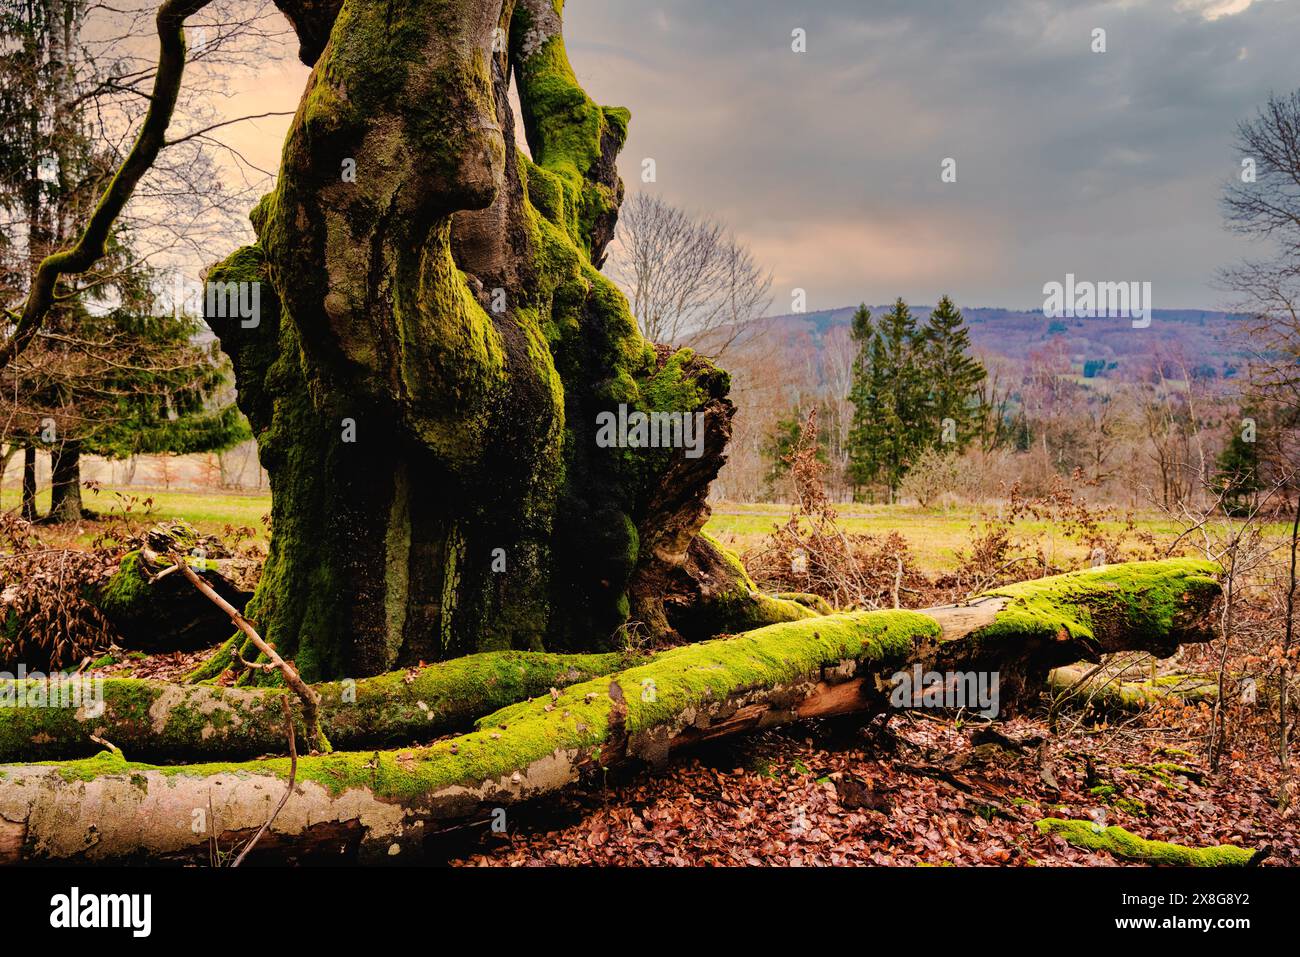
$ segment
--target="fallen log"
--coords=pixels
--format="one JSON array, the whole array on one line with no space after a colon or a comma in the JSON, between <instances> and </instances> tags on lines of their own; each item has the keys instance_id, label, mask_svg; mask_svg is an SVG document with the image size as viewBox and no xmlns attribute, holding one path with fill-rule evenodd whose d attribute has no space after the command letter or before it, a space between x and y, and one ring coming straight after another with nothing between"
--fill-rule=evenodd
<instances>
[{"instance_id":1,"label":"fallen log","mask_svg":"<svg viewBox=\"0 0 1300 957\"><path fill-rule=\"evenodd\" d=\"M1047 688L1055 696L1063 696L1063 703L1069 706L1089 709L1101 713L1134 712L1158 705L1192 705L1204 702L1212 703L1218 696L1218 676L1213 674L1175 673L1137 680L1124 674L1108 673L1093 666L1078 664L1055 669L1048 675ZM1230 681L1234 691L1239 685L1235 678Z\"/></svg>"},{"instance_id":2,"label":"fallen log","mask_svg":"<svg viewBox=\"0 0 1300 957\"><path fill-rule=\"evenodd\" d=\"M228 760L278 753L284 748L285 730L281 702L285 689L184 685L141 679L80 677L60 680L0 679L0 762L94 756L100 749L94 738L109 740L133 760ZM471 727L475 719L499 708L632 665L638 657L620 653L570 655L507 651L478 654L365 679L311 685L320 698L318 718L323 732L335 748L352 749L408 744ZM295 730L301 741L308 733L300 708L295 711Z\"/></svg>"},{"instance_id":3,"label":"fallen log","mask_svg":"<svg viewBox=\"0 0 1300 957\"><path fill-rule=\"evenodd\" d=\"M417 855L429 833L452 822L556 791L594 771L629 762L660 763L678 749L717 737L807 718L888 708L893 674L905 667L982 667L994 661L1013 675L1001 702L1011 709L1055 667L1111 651L1133 649L1159 651L1212 636L1210 606L1220 591L1210 563L1180 559L1104 567L1000 589L965 605L919 611L877 611L810 618L663 652L651 661L501 710L478 721L478 730L423 747L371 752L338 752L299 759L296 789L256 852L296 855L323 848L367 860ZM220 844L246 838L258 829L282 794L289 770L288 759L153 767L108 752L80 761L0 766L0 860L201 860L214 836Z\"/></svg>"}]
</instances>

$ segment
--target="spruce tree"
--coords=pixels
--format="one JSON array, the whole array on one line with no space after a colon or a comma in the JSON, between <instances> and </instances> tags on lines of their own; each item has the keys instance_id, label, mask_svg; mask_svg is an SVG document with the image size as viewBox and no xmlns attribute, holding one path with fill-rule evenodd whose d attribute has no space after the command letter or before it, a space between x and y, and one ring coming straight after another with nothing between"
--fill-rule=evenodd
<instances>
[{"instance_id":1,"label":"spruce tree","mask_svg":"<svg viewBox=\"0 0 1300 957\"><path fill-rule=\"evenodd\" d=\"M848 441L849 463L849 477L856 499L863 489L869 489L878 479L880 470L879 445L880 434L875 416L878 398L873 377L872 351L876 333L869 309L862 303L852 317L851 338L856 346L849 400L855 406Z\"/></svg>"},{"instance_id":2,"label":"spruce tree","mask_svg":"<svg viewBox=\"0 0 1300 957\"><path fill-rule=\"evenodd\" d=\"M922 375L922 337L906 303L900 298L880 322L872 351L872 379L877 398L875 405L876 421L874 428L880 433L881 478L888 489L890 502L894 500L902 479L925 445L927 436L926 384Z\"/></svg>"},{"instance_id":3,"label":"spruce tree","mask_svg":"<svg viewBox=\"0 0 1300 957\"><path fill-rule=\"evenodd\" d=\"M948 296L944 296L931 314L923 333L923 374L928 386L927 409L930 429L940 445L952 451L961 451L976 437L983 415L979 389L986 377L986 371L981 363L969 354L971 346L969 331L960 312ZM945 431L944 420L951 420L953 428L951 433Z\"/></svg>"},{"instance_id":4,"label":"spruce tree","mask_svg":"<svg viewBox=\"0 0 1300 957\"><path fill-rule=\"evenodd\" d=\"M196 338L203 327L195 316L153 316L153 274L143 266L122 224L112 231L94 280L82 286L72 279L59 284L60 300L44 323L44 334L0 375L0 442L25 449L23 514L34 517L34 450L49 451L53 474L50 521L76 521L81 517L80 458L83 453L115 457L141 453L221 451L250 436L246 423L235 407L229 365L213 344L201 346ZM71 240L73 224L84 221L116 163L115 147L93 129L95 98L86 91L99 76L77 53L87 7L85 0L35 0L20 7L0 4L0 215L25 227L21 234L0 236L0 308L13 309L23 300L36 263Z\"/></svg>"},{"instance_id":5,"label":"spruce tree","mask_svg":"<svg viewBox=\"0 0 1300 957\"><path fill-rule=\"evenodd\" d=\"M1258 494L1265 487L1261 471L1261 460L1257 444L1253 441L1247 441L1241 432L1234 428L1229 441L1217 458L1216 465L1217 469L1213 485L1214 490L1221 495L1223 512L1231 516L1239 516L1248 514Z\"/></svg>"}]
</instances>

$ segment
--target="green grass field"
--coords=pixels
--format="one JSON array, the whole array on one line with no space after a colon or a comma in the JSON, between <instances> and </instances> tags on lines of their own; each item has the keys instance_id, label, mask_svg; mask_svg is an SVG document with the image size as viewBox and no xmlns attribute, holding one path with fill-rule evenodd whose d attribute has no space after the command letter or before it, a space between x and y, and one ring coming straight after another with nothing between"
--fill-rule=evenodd
<instances>
[{"instance_id":1,"label":"green grass field","mask_svg":"<svg viewBox=\"0 0 1300 957\"><path fill-rule=\"evenodd\" d=\"M957 551L970 545L972 526L980 523L982 510L972 507L928 510L909 505L844 504L837 507L846 533L884 534L896 530L908 540L922 570L932 574L955 567ZM166 490L131 487L118 490L138 499L131 512L133 522L143 525L165 519L185 519L205 533L220 535L227 525L252 527L256 538L264 541L268 535L261 519L271 511L270 491L255 492ZM791 510L788 505L716 503L706 530L740 553L759 545L774 527L787 521ZM1015 534L1020 541L1042 540L1044 547L1063 559L1080 557L1083 549L1061 537L1048 521L1017 522ZM102 514L122 511L113 489L104 487L97 496L87 491L84 496L85 506ZM1163 539L1177 535L1176 525L1160 515L1147 515L1135 524ZM0 491L0 508L16 508L19 490L9 486ZM86 544L99 532L99 523L89 522L84 525L76 541ZM37 497L41 510L48 507L48 491ZM1278 536L1286 535L1279 525Z\"/></svg>"},{"instance_id":2,"label":"green grass field","mask_svg":"<svg viewBox=\"0 0 1300 957\"><path fill-rule=\"evenodd\" d=\"M252 527L257 538L264 540L267 536L266 528L261 519L271 511L270 491L254 492L167 490L133 487L118 489L103 487L97 495L83 489L83 506L107 518L123 514L124 504L114 493L137 498L129 513L132 523L144 525L163 520L186 520L204 533L220 535L227 525ZM19 489L5 486L0 492L0 509L16 508L19 503ZM99 530L98 523L87 522L77 540L87 544ZM37 494L38 509L42 514L48 509L49 491L45 490Z\"/></svg>"},{"instance_id":3,"label":"green grass field","mask_svg":"<svg viewBox=\"0 0 1300 957\"><path fill-rule=\"evenodd\" d=\"M880 535L896 530L908 541L921 569L930 574L955 568L958 550L968 548L974 533L982 523L983 509L967 506L944 509L925 509L910 505L841 504L836 506L842 528L847 532ZM715 503L713 516L705 529L736 550L742 552L757 545L778 525L788 520L791 508L786 505ZM1046 550L1062 558L1079 558L1085 550L1066 539L1047 521L1022 520L1016 523L1014 534L1019 541L1042 541ZM1161 538L1172 537L1180 530L1164 516L1146 516L1135 519L1136 529L1148 531ZM1109 530L1119 530L1123 522L1107 522L1102 525Z\"/></svg>"}]
</instances>

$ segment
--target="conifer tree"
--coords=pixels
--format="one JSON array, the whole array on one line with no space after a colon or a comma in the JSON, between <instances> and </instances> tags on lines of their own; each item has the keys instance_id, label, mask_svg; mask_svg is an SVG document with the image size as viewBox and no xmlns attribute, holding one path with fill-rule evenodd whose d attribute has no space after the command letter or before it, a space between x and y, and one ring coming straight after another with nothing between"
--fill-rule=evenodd
<instances>
[{"instance_id":1,"label":"conifer tree","mask_svg":"<svg viewBox=\"0 0 1300 957\"><path fill-rule=\"evenodd\" d=\"M855 406L848 440L849 462L849 477L856 496L876 482L880 469L879 446L880 431L874 415L878 399L871 352L876 333L870 311L864 303L859 306L852 319L851 338L857 348L853 366L849 400Z\"/></svg>"},{"instance_id":2,"label":"conifer tree","mask_svg":"<svg viewBox=\"0 0 1300 957\"><path fill-rule=\"evenodd\" d=\"M976 436L983 416L980 400L980 387L987 375L982 364L970 354L971 344L969 330L960 311L946 294L931 314L923 333L922 354L923 372L929 391L927 404L930 427L942 446L956 452L966 448ZM949 420L952 428L944 428Z\"/></svg>"},{"instance_id":3,"label":"conifer tree","mask_svg":"<svg viewBox=\"0 0 1300 957\"><path fill-rule=\"evenodd\" d=\"M90 282L63 281L41 334L22 356L0 374L0 444L25 450L24 515L34 517L34 451L49 451L53 470L50 521L76 521L82 516L80 462L83 453L115 457L141 453L220 451L250 436L246 422L235 408L229 365L213 344L202 347L195 338L203 328L197 317L152 315L154 273L142 266L125 225L119 223L109 235L106 252ZM0 216L22 227L0 237L0 307L15 308L24 297L37 263L69 242L76 223L83 222L116 164L113 145L95 133L89 120L95 100L77 42L86 19L85 0L34 0L20 5L0 4Z\"/></svg>"},{"instance_id":4,"label":"conifer tree","mask_svg":"<svg viewBox=\"0 0 1300 957\"><path fill-rule=\"evenodd\" d=\"M1261 470L1262 462L1256 442L1247 440L1242 431L1233 428L1230 439L1217 458L1216 465L1217 469L1213 485L1215 491L1222 496L1222 508L1227 515L1237 516L1248 514L1258 494L1265 486Z\"/></svg>"},{"instance_id":5,"label":"conifer tree","mask_svg":"<svg viewBox=\"0 0 1300 957\"><path fill-rule=\"evenodd\" d=\"M976 435L984 416L980 388L987 375L982 365L969 354L969 332L956 305L945 295L924 328L919 328L902 298L874 325L865 304L859 307L853 318L851 334L857 349L849 398L854 406L853 425L849 436L850 476L856 494L884 485L892 502L907 471L928 448L964 448ZM945 429L945 419L952 419L952 429Z\"/></svg>"}]
</instances>

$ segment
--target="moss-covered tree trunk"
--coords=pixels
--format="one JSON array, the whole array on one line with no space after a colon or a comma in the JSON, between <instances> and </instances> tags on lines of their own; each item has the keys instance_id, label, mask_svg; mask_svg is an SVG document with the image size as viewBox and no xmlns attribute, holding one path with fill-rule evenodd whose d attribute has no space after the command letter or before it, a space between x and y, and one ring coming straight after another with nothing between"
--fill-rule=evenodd
<instances>
[{"instance_id":1,"label":"moss-covered tree trunk","mask_svg":"<svg viewBox=\"0 0 1300 957\"><path fill-rule=\"evenodd\" d=\"M759 600L735 565L697 535L707 517L706 489L722 464L732 416L726 375L694 354L654 346L641 337L623 296L599 271L624 190L614 163L627 132L628 111L595 105L576 83L561 37L562 2L535 0L347 0L341 4L282 0L312 73L285 145L278 185L252 213L258 240L210 270L208 283L261 283L257 317L207 317L236 367L241 405L253 425L273 492L273 533L268 567L248 614L308 678L379 673L400 663L499 649L598 650L618 646L627 628L688 638L808 614L799 605ZM598 446L597 415L630 411L699 414L704 435L698 449ZM531 159L517 149L508 89L514 77Z\"/></svg>"}]
</instances>

